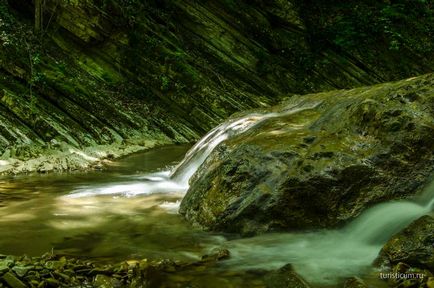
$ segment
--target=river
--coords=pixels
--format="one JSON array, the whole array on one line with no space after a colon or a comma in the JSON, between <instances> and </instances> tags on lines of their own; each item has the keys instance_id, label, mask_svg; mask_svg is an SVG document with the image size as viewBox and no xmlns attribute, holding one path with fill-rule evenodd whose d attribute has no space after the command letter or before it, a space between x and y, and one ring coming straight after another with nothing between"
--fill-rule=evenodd
<instances>
[{"instance_id":1,"label":"river","mask_svg":"<svg viewBox=\"0 0 434 288\"><path fill-rule=\"evenodd\" d=\"M159 258L174 257L180 259L195 257L208 242L218 240L200 231L192 228L176 214L176 205L183 195L175 191L134 197L128 193L141 193L142 176L172 166L181 159L189 147L172 145L154 149L146 152L132 155L113 163L101 171L94 171L83 173L73 173L11 176L0 178L0 252L6 254L37 256L52 250L57 253L70 255L103 258L114 260L128 258ZM102 189L118 189L118 193L107 195L96 195ZM79 195L84 191L92 191L90 195Z\"/></svg>"},{"instance_id":2,"label":"river","mask_svg":"<svg viewBox=\"0 0 434 288\"><path fill-rule=\"evenodd\" d=\"M213 130L192 148L187 145L170 145L131 155L116 161L99 171L56 174L11 176L0 178L0 252L6 254L38 256L46 252L82 257L89 257L105 261L115 261L145 258L187 260L197 259L214 247L225 247L231 251L231 258L206 273L216 274L232 272L276 269L291 262L299 274L318 287L335 287L347 277L358 275L377 287L382 285L378 280L378 273L370 266L383 245L391 236L422 215L432 213L433 186L428 187L423 195L411 201L397 201L381 204L367 210L357 219L341 229L292 233L275 233L243 239L235 235L227 235L205 232L186 223L177 212L179 204L188 188L188 180L210 153L220 142L237 133L241 133L266 118L256 114L227 122Z\"/></svg>"}]
</instances>

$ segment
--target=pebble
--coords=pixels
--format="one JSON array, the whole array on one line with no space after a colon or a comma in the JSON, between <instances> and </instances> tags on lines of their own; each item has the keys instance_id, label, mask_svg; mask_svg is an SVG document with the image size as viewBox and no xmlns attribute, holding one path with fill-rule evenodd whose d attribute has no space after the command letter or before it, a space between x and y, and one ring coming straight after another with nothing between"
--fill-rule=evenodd
<instances>
[{"instance_id":1,"label":"pebble","mask_svg":"<svg viewBox=\"0 0 434 288\"><path fill-rule=\"evenodd\" d=\"M0 265L0 275L5 273L9 271L10 269L8 266Z\"/></svg>"},{"instance_id":2,"label":"pebble","mask_svg":"<svg viewBox=\"0 0 434 288\"><path fill-rule=\"evenodd\" d=\"M10 272L5 273L2 278L4 282L5 282L12 288L26 288L26 285L20 280L12 273Z\"/></svg>"},{"instance_id":3,"label":"pebble","mask_svg":"<svg viewBox=\"0 0 434 288\"><path fill-rule=\"evenodd\" d=\"M51 270L59 269L63 267L65 263L62 261L48 261L45 263L45 267L48 269L53 269Z\"/></svg>"},{"instance_id":4,"label":"pebble","mask_svg":"<svg viewBox=\"0 0 434 288\"><path fill-rule=\"evenodd\" d=\"M17 276L20 277L24 277L31 268L31 267L16 266L12 268L12 272L13 270Z\"/></svg>"},{"instance_id":5,"label":"pebble","mask_svg":"<svg viewBox=\"0 0 434 288\"><path fill-rule=\"evenodd\" d=\"M100 288L113 288L114 286L113 280L111 277L101 274L97 274L93 282L94 286Z\"/></svg>"}]
</instances>

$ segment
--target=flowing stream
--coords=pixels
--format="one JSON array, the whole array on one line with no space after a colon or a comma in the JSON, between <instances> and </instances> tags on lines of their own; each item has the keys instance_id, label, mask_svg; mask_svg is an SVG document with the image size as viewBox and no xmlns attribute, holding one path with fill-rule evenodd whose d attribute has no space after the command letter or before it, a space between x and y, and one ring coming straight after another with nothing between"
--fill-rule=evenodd
<instances>
[{"instance_id":1,"label":"flowing stream","mask_svg":"<svg viewBox=\"0 0 434 288\"><path fill-rule=\"evenodd\" d=\"M214 247L227 247L233 256L216 269L229 270L274 269L291 262L297 271L310 282L320 286L332 286L346 277L357 275L373 275L371 264L388 238L422 215L432 213L433 207L434 185L429 186L423 195L411 201L396 201L378 205L366 211L357 219L340 230L328 230L300 233L274 233L240 240L234 235L217 235L194 229L177 214L178 206L189 186L188 181L219 143L271 118L310 108L301 106L289 109L281 113L253 114L227 121L210 132L188 151L189 146L175 145L159 148L127 157L112 164L104 170L87 173L78 173L6 177L0 178L0 252L4 254L18 254L39 255L52 249L61 254L82 255L104 259L116 260L128 258L154 258L195 259Z\"/></svg>"}]
</instances>

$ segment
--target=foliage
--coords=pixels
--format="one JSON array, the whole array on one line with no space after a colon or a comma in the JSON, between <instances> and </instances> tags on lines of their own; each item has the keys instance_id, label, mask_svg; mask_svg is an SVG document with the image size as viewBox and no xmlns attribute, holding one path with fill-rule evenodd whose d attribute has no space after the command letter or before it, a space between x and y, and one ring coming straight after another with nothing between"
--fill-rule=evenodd
<instances>
[{"instance_id":1,"label":"foliage","mask_svg":"<svg viewBox=\"0 0 434 288\"><path fill-rule=\"evenodd\" d=\"M319 0L303 1L299 0L298 4L300 11L304 16L317 41L325 40L345 49L353 49L375 43L384 43L392 50L399 50L406 47L418 53L429 53L434 51L433 39L434 35L434 6L432 0L424 0L366 1L358 1L354 0L348 1L339 0L331 1L323 1Z\"/></svg>"},{"instance_id":2,"label":"foliage","mask_svg":"<svg viewBox=\"0 0 434 288\"><path fill-rule=\"evenodd\" d=\"M2 65L8 70L14 70L25 71L24 75L17 75L17 77L25 78L28 84L28 89L23 96L28 99L32 107L34 107L36 100L33 90L34 86L44 82L44 75L40 70L40 66L42 62L42 57L41 53L42 49L41 43L41 39L34 34L32 27L22 23L16 19L14 14L10 10L6 0L0 0L0 42L3 48L0 52L0 56L3 61Z\"/></svg>"}]
</instances>

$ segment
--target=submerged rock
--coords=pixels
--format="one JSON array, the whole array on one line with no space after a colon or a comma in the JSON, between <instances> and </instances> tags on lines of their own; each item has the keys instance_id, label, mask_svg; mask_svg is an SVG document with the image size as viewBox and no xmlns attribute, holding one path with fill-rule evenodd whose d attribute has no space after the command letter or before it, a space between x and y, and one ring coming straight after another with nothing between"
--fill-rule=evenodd
<instances>
[{"instance_id":1,"label":"submerged rock","mask_svg":"<svg viewBox=\"0 0 434 288\"><path fill-rule=\"evenodd\" d=\"M230 258L230 254L229 250L225 249L223 249L217 248L219 249L215 249L208 254L204 255L203 255L201 260L205 262L216 261L224 260Z\"/></svg>"},{"instance_id":2,"label":"submerged rock","mask_svg":"<svg viewBox=\"0 0 434 288\"><path fill-rule=\"evenodd\" d=\"M181 204L180 211L189 221L211 230L238 232L248 235L273 230L306 229L336 226L358 215L367 207L379 202L411 196L425 184L434 167L434 74L401 81L350 90L345 90L293 97L282 105L258 113L279 113L259 123L246 132L222 143L218 146L190 180L190 188Z\"/></svg>"},{"instance_id":3,"label":"submerged rock","mask_svg":"<svg viewBox=\"0 0 434 288\"><path fill-rule=\"evenodd\" d=\"M368 288L368 287L364 281L358 277L352 277L348 279L347 279L344 284L344 288Z\"/></svg>"},{"instance_id":4,"label":"submerged rock","mask_svg":"<svg viewBox=\"0 0 434 288\"><path fill-rule=\"evenodd\" d=\"M111 277L105 275L99 274L94 278L93 285L98 288L110 288L121 287L117 280Z\"/></svg>"},{"instance_id":5,"label":"submerged rock","mask_svg":"<svg viewBox=\"0 0 434 288\"><path fill-rule=\"evenodd\" d=\"M275 271L270 272L263 278L267 288L309 288L310 286L302 277L295 272L291 264L288 264L283 267Z\"/></svg>"}]
</instances>

